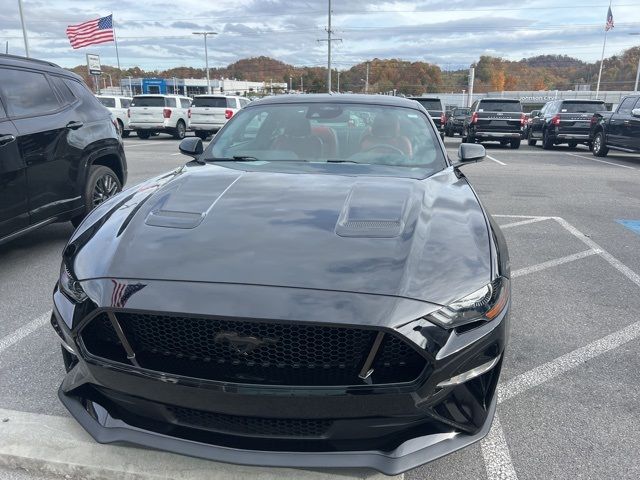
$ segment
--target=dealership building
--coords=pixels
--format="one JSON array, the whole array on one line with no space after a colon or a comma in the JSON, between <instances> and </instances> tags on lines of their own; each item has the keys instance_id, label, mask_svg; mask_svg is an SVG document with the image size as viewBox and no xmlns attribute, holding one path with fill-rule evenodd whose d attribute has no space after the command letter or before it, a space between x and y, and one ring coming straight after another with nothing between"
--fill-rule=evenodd
<instances>
[{"instance_id":1,"label":"dealership building","mask_svg":"<svg viewBox=\"0 0 640 480\"><path fill-rule=\"evenodd\" d=\"M125 95L146 94L178 94L190 96L207 93L207 79L185 79L173 77L175 78L125 78L121 80L121 88ZM230 79L210 79L211 93L247 96L254 94L261 94L274 92L281 92L289 88L285 82L258 82Z\"/></svg>"}]
</instances>

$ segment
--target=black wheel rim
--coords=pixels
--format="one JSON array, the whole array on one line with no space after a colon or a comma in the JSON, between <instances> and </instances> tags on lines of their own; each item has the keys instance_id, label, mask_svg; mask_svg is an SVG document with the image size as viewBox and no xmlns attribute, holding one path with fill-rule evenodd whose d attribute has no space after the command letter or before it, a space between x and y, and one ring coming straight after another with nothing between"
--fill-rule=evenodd
<instances>
[{"instance_id":1,"label":"black wheel rim","mask_svg":"<svg viewBox=\"0 0 640 480\"><path fill-rule=\"evenodd\" d=\"M94 208L115 195L118 191L118 184L115 178L109 174L105 174L97 179L93 190L92 201Z\"/></svg>"}]
</instances>

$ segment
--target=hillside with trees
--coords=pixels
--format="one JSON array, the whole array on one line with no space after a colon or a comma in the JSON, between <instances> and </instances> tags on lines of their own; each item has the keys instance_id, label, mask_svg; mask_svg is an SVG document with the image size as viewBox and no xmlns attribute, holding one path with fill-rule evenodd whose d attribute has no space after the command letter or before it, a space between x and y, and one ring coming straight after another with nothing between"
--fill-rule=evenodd
<instances>
[{"instance_id":1,"label":"hillside with trees","mask_svg":"<svg viewBox=\"0 0 640 480\"><path fill-rule=\"evenodd\" d=\"M543 55L515 61L506 60L497 57L483 56L474 64L476 71L475 92L512 90L573 90L576 85L590 85L594 91L600 62L589 63L563 55ZM467 70L446 71L436 65L424 62L412 62L399 59L376 59L369 60L369 91L373 93L391 91L409 95L418 95L423 93L458 92L467 88ZM292 77L294 90L299 88L301 77L307 92L323 92L326 88L326 68L293 66L272 58L262 56L240 60L225 67L210 69L211 78L228 78L257 81L289 82ZM605 59L601 90L632 90L640 56L640 47L634 47ZM137 67L120 71L116 67L103 66L103 71L112 76L114 86L120 78L132 77L189 78L205 78L204 68L178 67L161 71L145 71ZM367 62L340 71L340 91L364 92ZM88 80L86 66L82 65L71 69ZM333 88L337 88L337 72L333 72Z\"/></svg>"}]
</instances>

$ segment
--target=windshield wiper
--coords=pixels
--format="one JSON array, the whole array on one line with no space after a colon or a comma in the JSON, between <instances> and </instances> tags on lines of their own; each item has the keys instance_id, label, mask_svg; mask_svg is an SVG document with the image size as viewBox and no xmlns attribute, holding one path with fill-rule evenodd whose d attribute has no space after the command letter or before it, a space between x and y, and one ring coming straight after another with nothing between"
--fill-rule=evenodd
<instances>
[{"instance_id":1,"label":"windshield wiper","mask_svg":"<svg viewBox=\"0 0 640 480\"><path fill-rule=\"evenodd\" d=\"M248 156L237 155L230 157L213 158L209 158L205 159L208 161L215 162L231 162L233 161L238 162L242 162L259 161L259 159L255 157L251 156Z\"/></svg>"},{"instance_id":2,"label":"windshield wiper","mask_svg":"<svg viewBox=\"0 0 640 480\"><path fill-rule=\"evenodd\" d=\"M348 163L359 164L360 162L355 161L351 160L333 159L327 159L326 162L329 163Z\"/></svg>"}]
</instances>

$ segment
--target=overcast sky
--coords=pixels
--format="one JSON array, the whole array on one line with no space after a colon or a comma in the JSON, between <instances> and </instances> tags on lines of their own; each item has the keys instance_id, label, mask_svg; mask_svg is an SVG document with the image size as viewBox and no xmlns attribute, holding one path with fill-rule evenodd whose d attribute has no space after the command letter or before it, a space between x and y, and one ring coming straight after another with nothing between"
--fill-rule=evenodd
<instances>
[{"instance_id":1,"label":"overcast sky","mask_svg":"<svg viewBox=\"0 0 640 480\"><path fill-rule=\"evenodd\" d=\"M100 53L103 64L116 64L114 43L72 50L65 35L66 26L113 13L122 67L140 66L145 69L164 69L176 66L202 67L204 63L203 40L190 32L197 30L212 30L220 33L209 40L210 66L224 66L238 59L262 55L270 56L298 66L326 65L326 42L320 43L316 39L326 38L327 0L153 0L23 0L32 56L57 62L63 66L85 64L85 53ZM465 67L484 53L515 60L540 54L565 54L589 61L600 59L608 2L591 0L538 0L534 2L486 0L415 0L411 1L333 0L333 29L342 42L334 44L334 65L341 69L364 60L376 57L428 61L447 69ZM640 1L618 0L612 6L616 27L608 34L607 57L640 43L640 36L630 36L632 32L640 32ZM9 53L23 55L24 51L17 0L0 0L0 41L9 43Z\"/></svg>"}]
</instances>

